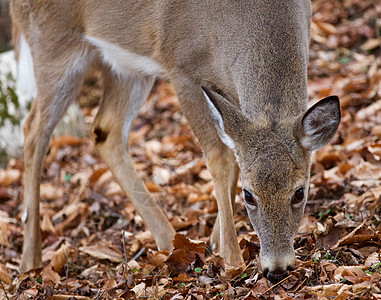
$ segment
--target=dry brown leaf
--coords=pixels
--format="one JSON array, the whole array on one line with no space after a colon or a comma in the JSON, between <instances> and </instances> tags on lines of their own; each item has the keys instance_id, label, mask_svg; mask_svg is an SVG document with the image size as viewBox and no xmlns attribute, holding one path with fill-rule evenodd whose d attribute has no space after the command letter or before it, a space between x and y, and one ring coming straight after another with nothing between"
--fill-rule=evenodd
<instances>
[{"instance_id":1,"label":"dry brown leaf","mask_svg":"<svg viewBox=\"0 0 381 300\"><path fill-rule=\"evenodd\" d=\"M317 228L317 220L315 217L307 215L304 215L302 218L298 231L298 233L310 233Z\"/></svg>"},{"instance_id":2,"label":"dry brown leaf","mask_svg":"<svg viewBox=\"0 0 381 300\"><path fill-rule=\"evenodd\" d=\"M212 177L210 173L207 169L202 169L198 174L198 176L202 179L206 181L211 181L212 179Z\"/></svg>"},{"instance_id":3,"label":"dry brown leaf","mask_svg":"<svg viewBox=\"0 0 381 300\"><path fill-rule=\"evenodd\" d=\"M10 273L8 269L4 265L0 263L0 279L3 283L4 282L8 284L11 284L13 280L11 276L9 275Z\"/></svg>"},{"instance_id":4,"label":"dry brown leaf","mask_svg":"<svg viewBox=\"0 0 381 300\"><path fill-rule=\"evenodd\" d=\"M9 227L10 227L8 223L0 221L0 245L6 246L6 247L10 246L10 244L8 238L11 232L10 233Z\"/></svg>"},{"instance_id":5,"label":"dry brown leaf","mask_svg":"<svg viewBox=\"0 0 381 300\"><path fill-rule=\"evenodd\" d=\"M101 259L105 259L109 260L113 262L121 262L123 259L123 255L119 249L114 246L111 242L101 240L97 242L93 245L80 247L79 250L91 256Z\"/></svg>"},{"instance_id":6,"label":"dry brown leaf","mask_svg":"<svg viewBox=\"0 0 381 300\"><path fill-rule=\"evenodd\" d=\"M77 172L71 177L69 181L74 184L80 183L82 185L88 185L90 176L91 176L91 172L88 170L83 170L85 171Z\"/></svg>"},{"instance_id":7,"label":"dry brown leaf","mask_svg":"<svg viewBox=\"0 0 381 300\"><path fill-rule=\"evenodd\" d=\"M111 181L107 187L107 189L105 193L105 196L109 198L114 196L117 195L124 195L124 193L121 188L119 184L113 181Z\"/></svg>"},{"instance_id":8,"label":"dry brown leaf","mask_svg":"<svg viewBox=\"0 0 381 300\"><path fill-rule=\"evenodd\" d=\"M53 282L55 284L59 282L60 282L61 278L59 274L56 272L52 270L52 266L49 265L49 266L43 268L42 273L42 278L44 282L49 281Z\"/></svg>"},{"instance_id":9,"label":"dry brown leaf","mask_svg":"<svg viewBox=\"0 0 381 300\"><path fill-rule=\"evenodd\" d=\"M64 191L62 187L57 187L50 183L42 183L40 187L40 194L41 198L48 200L56 200L62 198L64 194Z\"/></svg>"},{"instance_id":10,"label":"dry brown leaf","mask_svg":"<svg viewBox=\"0 0 381 300\"><path fill-rule=\"evenodd\" d=\"M329 23L321 21L314 21L321 30L327 34L331 34L333 35L337 34L337 30L335 26Z\"/></svg>"},{"instance_id":11,"label":"dry brown leaf","mask_svg":"<svg viewBox=\"0 0 381 300\"><path fill-rule=\"evenodd\" d=\"M39 291L37 287L33 287L28 289L27 289L23 291L22 292L21 296L22 298L20 299L31 299L32 297L36 297L38 295Z\"/></svg>"},{"instance_id":12,"label":"dry brown leaf","mask_svg":"<svg viewBox=\"0 0 381 300\"><path fill-rule=\"evenodd\" d=\"M167 251L156 251L152 256L149 261L149 263L155 266L160 268L164 266L165 264L165 262L169 254L169 252Z\"/></svg>"},{"instance_id":13,"label":"dry brown leaf","mask_svg":"<svg viewBox=\"0 0 381 300\"><path fill-rule=\"evenodd\" d=\"M380 46L381 42L381 39L379 38L375 38L373 39L368 39L361 47L361 49L365 51L370 50L372 50Z\"/></svg>"},{"instance_id":14,"label":"dry brown leaf","mask_svg":"<svg viewBox=\"0 0 381 300\"><path fill-rule=\"evenodd\" d=\"M209 195L201 195L194 193L190 193L187 198L187 202L190 204L191 204L201 201L205 201L209 199L210 198Z\"/></svg>"},{"instance_id":15,"label":"dry brown leaf","mask_svg":"<svg viewBox=\"0 0 381 300\"><path fill-rule=\"evenodd\" d=\"M322 285L318 285L311 287L305 287L304 290L315 295L319 297L326 297L324 298L336 297L340 296L344 291L349 291L351 288L351 286L346 284L340 283L335 283L337 284Z\"/></svg>"},{"instance_id":16,"label":"dry brown leaf","mask_svg":"<svg viewBox=\"0 0 381 300\"><path fill-rule=\"evenodd\" d=\"M379 252L374 252L368 256L365 261L365 266L369 268L369 267L373 267L377 265L381 262L381 253Z\"/></svg>"},{"instance_id":17,"label":"dry brown leaf","mask_svg":"<svg viewBox=\"0 0 381 300\"><path fill-rule=\"evenodd\" d=\"M355 284L352 287L352 291L354 294L358 294L362 291L370 288L372 283L370 282L372 281L363 281L363 282Z\"/></svg>"},{"instance_id":18,"label":"dry brown leaf","mask_svg":"<svg viewBox=\"0 0 381 300\"><path fill-rule=\"evenodd\" d=\"M174 248L172 252L167 259L166 263L172 272L176 274L184 273L190 264L198 259L203 265L205 261L205 255L206 243L199 241L194 241L187 239L184 235L180 234L176 234L173 242Z\"/></svg>"},{"instance_id":19,"label":"dry brown leaf","mask_svg":"<svg viewBox=\"0 0 381 300\"><path fill-rule=\"evenodd\" d=\"M107 170L102 174L94 184L95 188L98 189L102 189L106 184L107 183L113 179L113 176L110 170Z\"/></svg>"},{"instance_id":20,"label":"dry brown leaf","mask_svg":"<svg viewBox=\"0 0 381 300\"><path fill-rule=\"evenodd\" d=\"M167 169L155 166L153 169L152 179L155 184L160 186L161 185L165 185L169 182L171 175L170 171Z\"/></svg>"},{"instance_id":21,"label":"dry brown leaf","mask_svg":"<svg viewBox=\"0 0 381 300\"><path fill-rule=\"evenodd\" d=\"M340 245L345 243L346 241L347 240L353 237L359 229L363 227L367 220L366 218L363 222L350 232L346 235L340 238L332 247L332 249L334 249L338 247Z\"/></svg>"},{"instance_id":22,"label":"dry brown leaf","mask_svg":"<svg viewBox=\"0 0 381 300\"><path fill-rule=\"evenodd\" d=\"M97 181L107 170L108 172L108 168L106 167L102 167L98 168L94 170L93 171L89 179L89 183L93 183Z\"/></svg>"},{"instance_id":23,"label":"dry brown leaf","mask_svg":"<svg viewBox=\"0 0 381 300\"><path fill-rule=\"evenodd\" d=\"M182 273L172 279L174 280L172 281L177 282L182 282L186 283L187 282L191 282L195 280L193 277L189 277L185 274L187 273Z\"/></svg>"},{"instance_id":24,"label":"dry brown leaf","mask_svg":"<svg viewBox=\"0 0 381 300\"><path fill-rule=\"evenodd\" d=\"M187 228L193 224L195 223L193 222L188 220L184 220L179 216L174 216L170 221L176 232L177 231Z\"/></svg>"},{"instance_id":25,"label":"dry brown leaf","mask_svg":"<svg viewBox=\"0 0 381 300\"><path fill-rule=\"evenodd\" d=\"M41 230L45 231L49 231L55 233L54 225L53 224L51 220L51 218L49 214L44 214L42 215L43 219L41 223Z\"/></svg>"},{"instance_id":26,"label":"dry brown leaf","mask_svg":"<svg viewBox=\"0 0 381 300\"><path fill-rule=\"evenodd\" d=\"M50 145L53 149L53 147L58 148L66 146L72 146L81 145L79 144L83 143L83 139L73 136L57 136L52 138Z\"/></svg>"},{"instance_id":27,"label":"dry brown leaf","mask_svg":"<svg viewBox=\"0 0 381 300\"><path fill-rule=\"evenodd\" d=\"M377 138L381 138L381 125L375 125L371 130L372 135L376 136Z\"/></svg>"},{"instance_id":28,"label":"dry brown leaf","mask_svg":"<svg viewBox=\"0 0 381 300\"><path fill-rule=\"evenodd\" d=\"M72 214L68 216L68 218L63 221L63 222L56 225L55 229L57 233L62 235L65 230L77 227L87 214L89 210L88 204L86 203L76 203L76 210L72 212Z\"/></svg>"},{"instance_id":29,"label":"dry brown leaf","mask_svg":"<svg viewBox=\"0 0 381 300\"><path fill-rule=\"evenodd\" d=\"M151 181L149 181L146 185L147 188L149 192L154 193L158 192L160 191L160 187L153 182Z\"/></svg>"},{"instance_id":30,"label":"dry brown leaf","mask_svg":"<svg viewBox=\"0 0 381 300\"><path fill-rule=\"evenodd\" d=\"M142 243L149 241L153 241L153 236L151 231L147 230L146 231L140 232L135 235L135 239L136 238Z\"/></svg>"},{"instance_id":31,"label":"dry brown leaf","mask_svg":"<svg viewBox=\"0 0 381 300\"><path fill-rule=\"evenodd\" d=\"M86 300L91 300L92 298L84 296L77 295L73 294L63 295L65 294L56 294L58 295L54 295L46 299L49 300L65 300L69 299Z\"/></svg>"},{"instance_id":32,"label":"dry brown leaf","mask_svg":"<svg viewBox=\"0 0 381 300\"><path fill-rule=\"evenodd\" d=\"M133 288L131 289L135 294L137 298L145 297L144 298L147 296L146 288L146 284L143 282L137 285Z\"/></svg>"},{"instance_id":33,"label":"dry brown leaf","mask_svg":"<svg viewBox=\"0 0 381 300\"><path fill-rule=\"evenodd\" d=\"M68 245L65 243L61 245L61 246L54 254L53 258L50 264L54 270L54 271L59 272L60 272L61 268L65 265L67 261L67 257L69 256L70 249Z\"/></svg>"},{"instance_id":34,"label":"dry brown leaf","mask_svg":"<svg viewBox=\"0 0 381 300\"><path fill-rule=\"evenodd\" d=\"M10 169L4 170L0 169L0 186L6 187L16 183L19 182L21 178L21 174L20 170L16 169Z\"/></svg>"},{"instance_id":35,"label":"dry brown leaf","mask_svg":"<svg viewBox=\"0 0 381 300\"><path fill-rule=\"evenodd\" d=\"M365 273L362 270L361 266L339 266L334 272L333 278L335 282L341 282L344 278L354 284L364 281L363 277L367 277L366 280L370 280L370 276Z\"/></svg>"},{"instance_id":36,"label":"dry brown leaf","mask_svg":"<svg viewBox=\"0 0 381 300\"><path fill-rule=\"evenodd\" d=\"M270 287L267 279L265 278L260 278L262 279L258 280L252 289L253 293L259 296L260 295L264 294Z\"/></svg>"},{"instance_id":37,"label":"dry brown leaf","mask_svg":"<svg viewBox=\"0 0 381 300\"><path fill-rule=\"evenodd\" d=\"M355 175L358 179L363 180L364 180L371 179L369 180L381 179L381 167L374 165L368 162L364 162L356 168L356 172Z\"/></svg>"}]
</instances>

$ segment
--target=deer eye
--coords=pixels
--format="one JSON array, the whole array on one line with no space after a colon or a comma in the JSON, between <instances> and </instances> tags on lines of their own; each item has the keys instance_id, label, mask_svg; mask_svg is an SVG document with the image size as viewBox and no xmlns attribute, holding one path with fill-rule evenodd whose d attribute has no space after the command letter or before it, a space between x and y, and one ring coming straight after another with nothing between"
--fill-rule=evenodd
<instances>
[{"instance_id":1,"label":"deer eye","mask_svg":"<svg viewBox=\"0 0 381 300\"><path fill-rule=\"evenodd\" d=\"M301 202L304 198L305 194L304 192L304 188L300 188L296 190L294 195L292 199L292 204L296 204Z\"/></svg>"},{"instance_id":2,"label":"deer eye","mask_svg":"<svg viewBox=\"0 0 381 300\"><path fill-rule=\"evenodd\" d=\"M243 191L244 195L244 199L246 203L250 205L255 205L256 207L257 203L257 202L251 193L244 189Z\"/></svg>"}]
</instances>

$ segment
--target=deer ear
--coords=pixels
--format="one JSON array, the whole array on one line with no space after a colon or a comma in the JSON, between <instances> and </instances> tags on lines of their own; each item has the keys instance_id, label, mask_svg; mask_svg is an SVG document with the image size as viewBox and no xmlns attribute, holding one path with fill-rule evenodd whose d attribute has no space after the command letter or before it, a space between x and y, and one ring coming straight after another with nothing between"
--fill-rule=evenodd
<instances>
[{"instance_id":1,"label":"deer ear","mask_svg":"<svg viewBox=\"0 0 381 300\"><path fill-rule=\"evenodd\" d=\"M203 86L201 86L209 108L209 111L213 119L214 124L219 135L223 143L227 145L230 149L235 150L236 146L233 138L237 129L241 127L238 125L243 116L239 109L228 101L218 93L214 92Z\"/></svg>"},{"instance_id":2,"label":"deer ear","mask_svg":"<svg viewBox=\"0 0 381 300\"><path fill-rule=\"evenodd\" d=\"M331 96L321 100L311 107L305 114L302 119L302 132L300 141L303 147L310 151L314 151L319 149L326 145L333 137L339 125L341 117L339 98L336 96Z\"/></svg>"}]
</instances>

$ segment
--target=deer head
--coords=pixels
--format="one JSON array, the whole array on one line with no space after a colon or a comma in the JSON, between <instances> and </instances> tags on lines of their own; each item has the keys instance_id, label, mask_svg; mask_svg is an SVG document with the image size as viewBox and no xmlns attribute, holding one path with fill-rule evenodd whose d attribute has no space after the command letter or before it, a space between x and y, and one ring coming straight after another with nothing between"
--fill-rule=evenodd
<instances>
[{"instance_id":1,"label":"deer head","mask_svg":"<svg viewBox=\"0 0 381 300\"><path fill-rule=\"evenodd\" d=\"M293 268L295 260L293 244L304 210L307 201L312 153L327 144L332 138L338 127L341 118L339 101L336 96L325 98L297 117L291 116L279 119L268 114L260 119L252 119L247 116L236 106L219 94L203 87L204 93L217 131L221 139L235 154L237 162L240 168L244 199L249 218L252 225L259 237L261 245L260 255L262 268L266 277L272 281L278 281L287 275L287 271Z\"/></svg>"}]
</instances>

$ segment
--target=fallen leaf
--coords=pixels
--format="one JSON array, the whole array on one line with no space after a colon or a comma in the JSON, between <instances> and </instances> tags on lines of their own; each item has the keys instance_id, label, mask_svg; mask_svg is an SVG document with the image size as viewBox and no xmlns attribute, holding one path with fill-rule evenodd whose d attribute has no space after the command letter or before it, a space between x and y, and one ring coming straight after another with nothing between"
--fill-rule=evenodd
<instances>
[{"instance_id":1,"label":"fallen leaf","mask_svg":"<svg viewBox=\"0 0 381 300\"><path fill-rule=\"evenodd\" d=\"M381 40L380 38L375 38L373 39L368 39L365 43L361 45L361 49L365 51L370 50L372 50L380 46Z\"/></svg>"},{"instance_id":2,"label":"fallen leaf","mask_svg":"<svg viewBox=\"0 0 381 300\"><path fill-rule=\"evenodd\" d=\"M59 282L60 282L61 278L59 274L57 272L53 271L52 266L49 265L49 266L43 268L42 273L42 278L44 282L49 281L53 282L55 284Z\"/></svg>"},{"instance_id":3,"label":"fallen leaf","mask_svg":"<svg viewBox=\"0 0 381 300\"><path fill-rule=\"evenodd\" d=\"M67 261L67 257L68 257L70 253L70 249L68 245L65 243L61 245L61 246L54 254L53 258L51 262L51 265L55 272L60 272L61 268L65 265Z\"/></svg>"},{"instance_id":4,"label":"fallen leaf","mask_svg":"<svg viewBox=\"0 0 381 300\"><path fill-rule=\"evenodd\" d=\"M4 187L6 187L16 183L20 181L21 175L21 174L20 170L16 169L12 169L4 170L0 169L0 185Z\"/></svg>"},{"instance_id":5,"label":"fallen leaf","mask_svg":"<svg viewBox=\"0 0 381 300\"><path fill-rule=\"evenodd\" d=\"M185 273L189 265L199 259L203 265L205 261L205 255L206 243L199 241L198 242L187 239L184 235L180 234L176 234L173 241L174 249L168 257L166 263L172 272L176 274Z\"/></svg>"},{"instance_id":6,"label":"fallen leaf","mask_svg":"<svg viewBox=\"0 0 381 300\"><path fill-rule=\"evenodd\" d=\"M101 240L101 241L96 242L94 245L86 246L79 247L79 250L91 256L101 259L105 259L109 260L113 262L121 262L123 259L123 255L120 250L115 247L111 242Z\"/></svg>"},{"instance_id":7,"label":"fallen leaf","mask_svg":"<svg viewBox=\"0 0 381 300\"><path fill-rule=\"evenodd\" d=\"M10 273L8 269L2 264L0 262L0 281L4 282L8 284L11 284L13 280L11 276L9 275Z\"/></svg>"}]
</instances>

